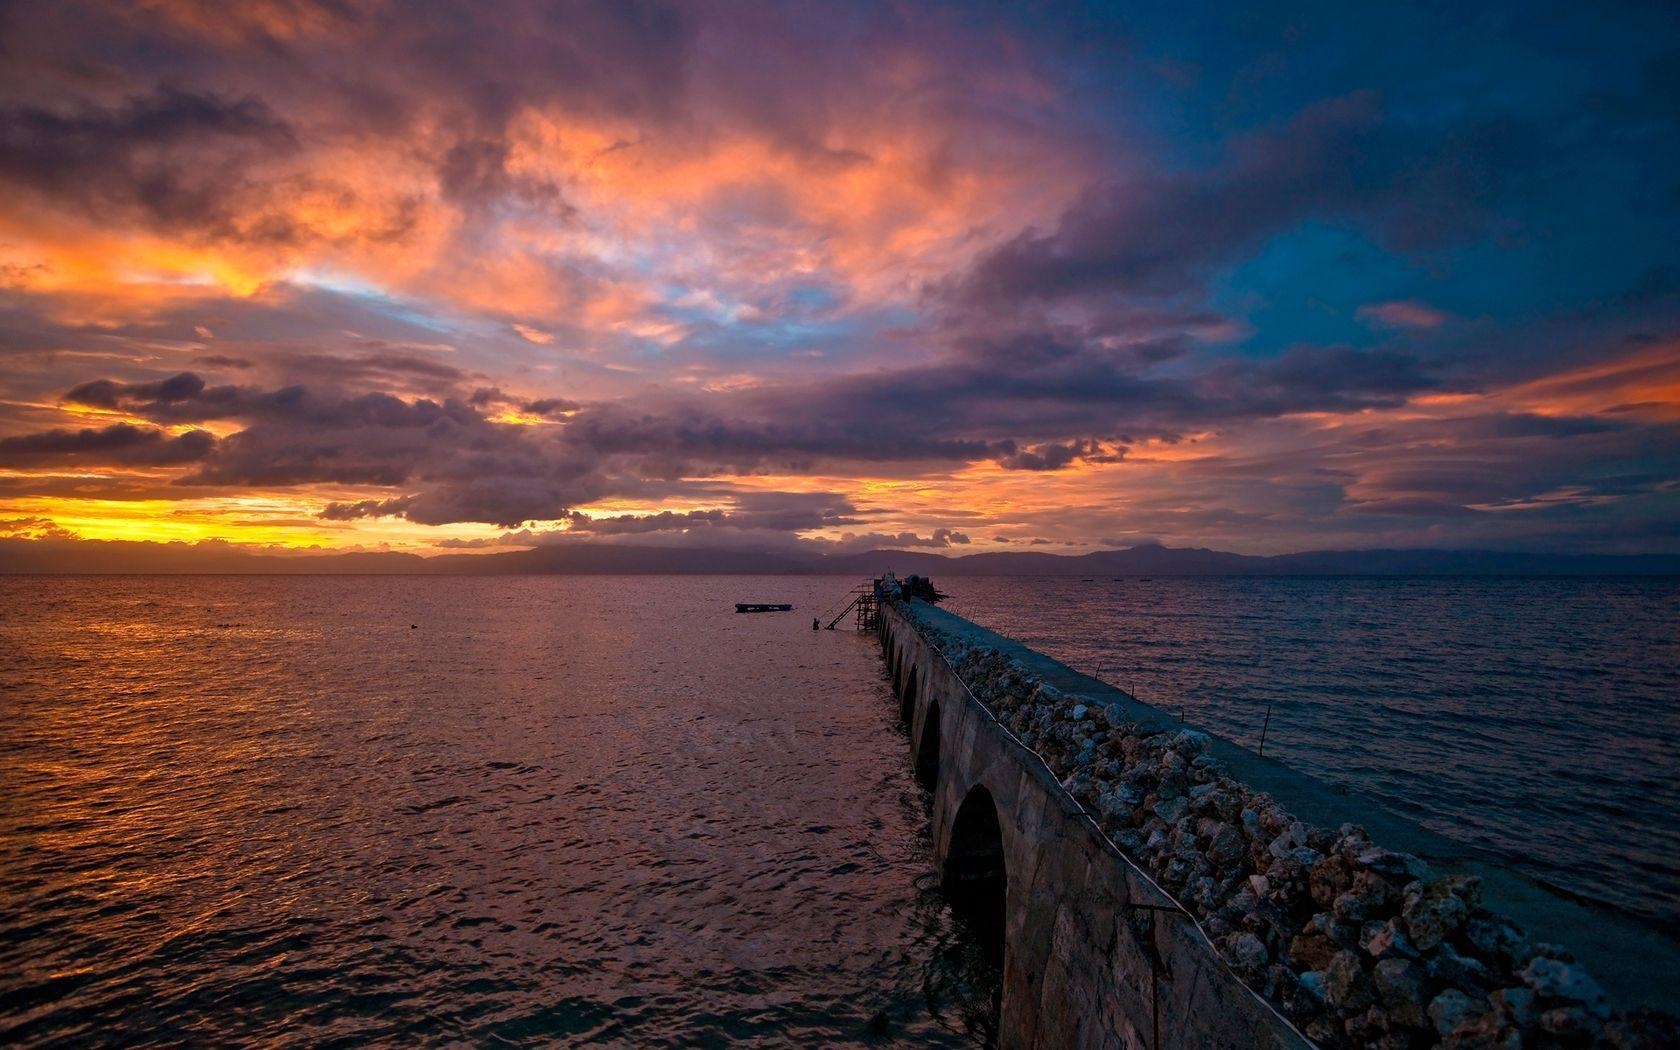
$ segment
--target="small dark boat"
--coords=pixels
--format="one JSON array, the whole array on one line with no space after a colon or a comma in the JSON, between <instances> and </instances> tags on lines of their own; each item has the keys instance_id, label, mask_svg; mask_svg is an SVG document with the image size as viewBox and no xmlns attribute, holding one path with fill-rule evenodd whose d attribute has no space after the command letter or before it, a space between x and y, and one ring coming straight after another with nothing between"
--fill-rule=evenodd
<instances>
[{"instance_id":1,"label":"small dark boat","mask_svg":"<svg viewBox=\"0 0 1680 1050\"><path fill-rule=\"evenodd\" d=\"M793 610L793 604L765 603L736 603L735 609L739 613L784 612Z\"/></svg>"}]
</instances>

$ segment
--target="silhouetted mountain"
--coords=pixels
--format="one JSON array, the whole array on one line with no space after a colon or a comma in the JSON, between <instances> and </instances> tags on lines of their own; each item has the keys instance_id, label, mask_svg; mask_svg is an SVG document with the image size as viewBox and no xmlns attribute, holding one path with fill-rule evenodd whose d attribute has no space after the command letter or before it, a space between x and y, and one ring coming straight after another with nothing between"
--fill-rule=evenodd
<instances>
[{"instance_id":1,"label":"silhouetted mountain","mask_svg":"<svg viewBox=\"0 0 1680 1050\"><path fill-rule=\"evenodd\" d=\"M1139 575L1143 574L1218 575L1265 571L1266 559L1196 548L1169 548L1154 545L1114 551L1102 551L1076 556L1027 551L992 552L951 558L930 552L878 551L827 559L828 565L845 565L849 571L878 571L885 566L902 575L911 572L933 575Z\"/></svg>"},{"instance_id":2,"label":"silhouetted mountain","mask_svg":"<svg viewBox=\"0 0 1680 1050\"><path fill-rule=\"evenodd\" d=\"M105 541L21 540L0 540L0 573L67 573L71 574L134 573L193 574L298 573L399 574L428 572L428 559L409 553L387 552L280 555L255 554L230 545Z\"/></svg>"},{"instance_id":3,"label":"silhouetted mountain","mask_svg":"<svg viewBox=\"0 0 1680 1050\"><path fill-rule=\"evenodd\" d=\"M468 574L791 574L826 571L809 558L799 559L769 553L708 549L622 546L609 544L564 544L484 555L456 554L431 558L426 571Z\"/></svg>"},{"instance_id":4,"label":"silhouetted mountain","mask_svg":"<svg viewBox=\"0 0 1680 1050\"><path fill-rule=\"evenodd\" d=\"M278 555L250 553L231 546L59 540L0 540L0 573L157 573L418 574L829 574L863 576L889 571L938 576L1286 575L1597 575L1680 574L1680 555L1572 555L1455 550L1316 551L1277 556L1252 556L1202 549L1151 545L1072 556L1033 551L992 552L954 557L931 551L880 550L844 555L773 553L718 549L570 543L481 554L453 554L428 557L392 552Z\"/></svg>"},{"instance_id":5,"label":"silhouetted mountain","mask_svg":"<svg viewBox=\"0 0 1680 1050\"><path fill-rule=\"evenodd\" d=\"M915 572L930 575L1546 575L1599 575L1680 574L1680 555L1571 555L1458 550L1398 550L1318 551L1276 556L1250 556L1199 548L1173 548L1149 545L1073 556L1031 552L999 552L948 558L929 552L877 551L827 560L830 565L860 574L888 567L901 574Z\"/></svg>"}]
</instances>

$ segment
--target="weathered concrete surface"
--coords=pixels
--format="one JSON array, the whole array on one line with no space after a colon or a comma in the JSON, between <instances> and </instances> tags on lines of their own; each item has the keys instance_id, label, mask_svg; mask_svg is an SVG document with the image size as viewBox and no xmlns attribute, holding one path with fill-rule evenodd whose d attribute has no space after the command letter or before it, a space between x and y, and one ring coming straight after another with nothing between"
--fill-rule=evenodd
<instances>
[{"instance_id":1,"label":"weathered concrete surface","mask_svg":"<svg viewBox=\"0 0 1680 1050\"><path fill-rule=\"evenodd\" d=\"M1297 1047L1309 1045L1276 1013L1242 986L1191 922L1142 872L1108 846L1045 767L1009 737L896 609L882 607L880 631L897 696L902 697L919 774L932 784L935 860L948 872L984 848L984 843L958 841L958 815L965 803L993 806L1006 881L1003 903L1006 946L999 1042L1003 1047Z\"/></svg>"}]
</instances>

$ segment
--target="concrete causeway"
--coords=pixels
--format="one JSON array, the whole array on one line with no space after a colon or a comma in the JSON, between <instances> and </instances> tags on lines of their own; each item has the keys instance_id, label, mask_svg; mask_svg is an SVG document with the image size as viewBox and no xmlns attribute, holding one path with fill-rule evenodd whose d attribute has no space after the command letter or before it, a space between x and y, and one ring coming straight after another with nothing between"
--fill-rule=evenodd
<instances>
[{"instance_id":1,"label":"concrete causeway","mask_svg":"<svg viewBox=\"0 0 1680 1050\"><path fill-rule=\"evenodd\" d=\"M1055 772L963 681L938 644L1002 656L1044 695L1103 709L1107 721L1162 738L1184 730L1177 717L945 610L917 601L883 603L877 627L910 733L918 775L932 789L934 853L953 898L982 928L991 921L1003 937L1003 981L999 1039L1002 1046L1303 1046L1347 1041L1320 1021L1309 1039L1302 1010L1265 997L1270 983L1230 963L1229 941L1191 913L1150 874L1147 862L1116 846L1088 801L1082 805ZM1230 779L1267 796L1299 822L1327 829L1355 823L1382 849L1421 859L1441 883L1481 883L1472 907L1512 919L1534 941L1561 945L1604 986L1609 998L1599 1013L1648 1006L1672 1013L1680 1009L1680 945L1611 910L1585 903L1502 866L1491 856L1423 828L1355 791L1316 778L1209 733L1200 744ZM1474 1045L1470 1020L1441 1016L1433 1002L1409 1038L1436 1037L1432 1021L1450 1045ZM1407 961L1391 960L1389 974L1422 966L1421 953L1409 952ZM1497 1011L1489 1007L1483 1026L1491 1039Z\"/></svg>"}]
</instances>

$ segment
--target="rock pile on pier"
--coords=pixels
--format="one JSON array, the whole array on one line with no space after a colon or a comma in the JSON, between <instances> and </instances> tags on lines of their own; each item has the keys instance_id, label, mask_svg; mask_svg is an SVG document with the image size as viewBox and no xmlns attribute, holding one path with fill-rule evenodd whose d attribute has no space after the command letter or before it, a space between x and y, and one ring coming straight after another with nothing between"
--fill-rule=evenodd
<instances>
[{"instance_id":1,"label":"rock pile on pier","mask_svg":"<svg viewBox=\"0 0 1680 1050\"><path fill-rule=\"evenodd\" d=\"M1037 753L1113 842L1193 915L1230 968L1320 1046L1500 1048L1598 1046L1647 1048L1680 1046L1680 1028L1673 1017L1649 1011L1615 1012L1594 980L1561 947L1532 942L1511 922L1485 908L1476 877L1437 873L1417 857L1383 849L1352 823L1332 830L1300 822L1269 796L1234 780L1211 754L1209 737L1195 731L1152 727L1127 717L1122 707L1059 691L998 650L936 628L902 602L900 606L997 720Z\"/></svg>"}]
</instances>

